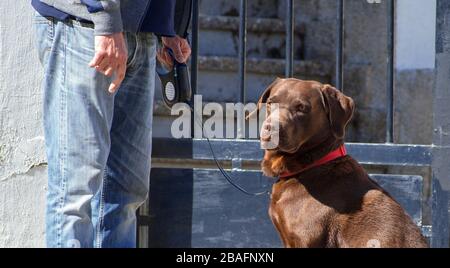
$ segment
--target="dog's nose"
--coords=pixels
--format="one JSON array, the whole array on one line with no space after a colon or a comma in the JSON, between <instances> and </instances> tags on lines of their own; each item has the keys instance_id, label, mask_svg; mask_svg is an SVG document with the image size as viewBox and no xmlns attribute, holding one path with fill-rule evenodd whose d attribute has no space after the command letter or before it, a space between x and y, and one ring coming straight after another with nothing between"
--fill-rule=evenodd
<instances>
[{"instance_id":1,"label":"dog's nose","mask_svg":"<svg viewBox=\"0 0 450 268\"><path fill-rule=\"evenodd\" d=\"M263 125L261 133L261 140L267 142L271 140L271 131L272 127L271 124L266 123L266 124Z\"/></svg>"}]
</instances>

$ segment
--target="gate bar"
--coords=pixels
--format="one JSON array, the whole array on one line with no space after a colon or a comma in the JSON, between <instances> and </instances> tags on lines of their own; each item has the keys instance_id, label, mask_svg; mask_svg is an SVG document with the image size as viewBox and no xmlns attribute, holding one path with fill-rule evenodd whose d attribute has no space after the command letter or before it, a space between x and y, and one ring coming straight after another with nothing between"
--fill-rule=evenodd
<instances>
[{"instance_id":1,"label":"gate bar","mask_svg":"<svg viewBox=\"0 0 450 268\"><path fill-rule=\"evenodd\" d=\"M293 77L294 52L294 37L293 39L294 31L294 1L292 0L287 0L287 8L286 29L286 63L285 76L289 78L289 77Z\"/></svg>"},{"instance_id":2,"label":"gate bar","mask_svg":"<svg viewBox=\"0 0 450 268\"><path fill-rule=\"evenodd\" d=\"M246 99L245 84L246 86L246 55L247 33L247 0L240 0L240 14L239 37L239 70L240 92L240 98L238 102L245 103Z\"/></svg>"},{"instance_id":3,"label":"gate bar","mask_svg":"<svg viewBox=\"0 0 450 268\"><path fill-rule=\"evenodd\" d=\"M386 143L394 143L394 101L395 79L395 58L394 60L395 52L395 0L390 0L388 3L388 30L387 28L388 41L387 43L388 49L387 66L388 64L387 79L387 99L386 128Z\"/></svg>"},{"instance_id":4,"label":"gate bar","mask_svg":"<svg viewBox=\"0 0 450 268\"><path fill-rule=\"evenodd\" d=\"M194 97L197 93L198 89L198 56L199 44L198 40L199 34L199 0L192 0L192 24L191 51L192 49L191 58L191 87L192 91L191 102L192 106L194 103ZM193 112L191 115L191 137L195 137L195 116ZM187 150L187 151L192 152L192 145L189 145L183 148Z\"/></svg>"},{"instance_id":5,"label":"gate bar","mask_svg":"<svg viewBox=\"0 0 450 268\"><path fill-rule=\"evenodd\" d=\"M435 147L431 145L393 144L388 144L382 143L378 144L364 143L346 143L347 150L352 156L363 164L374 165L401 166L431 166ZM154 149L151 155L155 158L166 158L204 160L212 160L211 154L208 142L203 139L193 139L153 138ZM216 156L218 160L224 160L228 161L237 158L250 161L261 161L265 151L261 150L259 140L235 140L211 139L210 141L216 152ZM183 151L179 149L187 146L194 146L193 152ZM443 161L447 159L444 156Z\"/></svg>"},{"instance_id":6,"label":"gate bar","mask_svg":"<svg viewBox=\"0 0 450 268\"><path fill-rule=\"evenodd\" d=\"M337 0L337 18L336 47L336 60L335 58L336 64L335 70L336 82L336 88L344 92L343 83L344 79L343 68L344 42L344 35L345 31L344 20L345 19L344 14L344 0Z\"/></svg>"},{"instance_id":7,"label":"gate bar","mask_svg":"<svg viewBox=\"0 0 450 268\"><path fill-rule=\"evenodd\" d=\"M432 207L431 211L432 225L432 230L431 247L449 247L450 224L449 219L450 167L449 163L450 149L450 137L448 134L450 130L450 107L448 104L450 101L450 42L450 30L448 18L450 17L450 1L446 0L437 0L436 27L435 83L433 93L433 142L434 146L432 168Z\"/></svg>"},{"instance_id":8,"label":"gate bar","mask_svg":"<svg viewBox=\"0 0 450 268\"><path fill-rule=\"evenodd\" d=\"M240 93L238 98L238 102L245 104L246 100L246 54L247 46L246 48L247 42L247 0L240 0L240 12L239 35L239 50L238 54L239 60L239 71ZM241 139L245 138L245 120L237 120L237 138Z\"/></svg>"},{"instance_id":9,"label":"gate bar","mask_svg":"<svg viewBox=\"0 0 450 268\"><path fill-rule=\"evenodd\" d=\"M199 5L198 0L193 0L192 15L192 26L191 49L192 50L191 57L191 86L193 95L197 94L197 90L198 68L198 33L199 29L198 25L199 13Z\"/></svg>"}]
</instances>

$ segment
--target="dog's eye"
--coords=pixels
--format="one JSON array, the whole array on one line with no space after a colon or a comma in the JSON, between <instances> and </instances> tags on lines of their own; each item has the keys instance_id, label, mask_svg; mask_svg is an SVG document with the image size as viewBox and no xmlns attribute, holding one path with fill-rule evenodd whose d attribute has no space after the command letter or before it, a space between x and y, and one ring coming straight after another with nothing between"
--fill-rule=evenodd
<instances>
[{"instance_id":1,"label":"dog's eye","mask_svg":"<svg viewBox=\"0 0 450 268\"><path fill-rule=\"evenodd\" d=\"M310 110L310 105L303 103L299 103L294 107L296 107L296 111L304 113L308 113Z\"/></svg>"}]
</instances>

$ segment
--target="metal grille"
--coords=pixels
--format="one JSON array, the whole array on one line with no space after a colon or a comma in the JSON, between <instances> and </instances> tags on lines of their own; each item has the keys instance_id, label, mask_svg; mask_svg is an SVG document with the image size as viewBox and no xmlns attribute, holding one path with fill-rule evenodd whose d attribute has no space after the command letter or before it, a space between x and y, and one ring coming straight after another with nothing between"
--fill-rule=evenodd
<instances>
[{"instance_id":1,"label":"metal grille","mask_svg":"<svg viewBox=\"0 0 450 268\"><path fill-rule=\"evenodd\" d=\"M421 226L425 235L429 237L432 247L449 247L448 193L450 182L450 169L448 161L450 154L450 108L448 104L450 100L450 36L450 24L444 19L450 15L450 2L445 0L437 0L436 83L433 93L434 129L433 145L395 144L394 135L395 57L395 30L396 0L388 0L387 29L388 43L386 65L388 71L386 92L387 96L386 111L386 142L381 144L359 143L353 143L347 144L349 153L363 164L372 165L403 166L421 166L430 167L432 171L431 210L431 221L432 225L422 226L421 211L417 215L416 223ZM210 160L211 156L205 139L179 140L155 139L153 157L202 160ZM221 160L231 161L239 166L242 161L259 161L262 156L258 141L250 140L213 140L213 146L217 152L217 157ZM344 53L345 27L345 0L336 0L336 16L335 83L337 88L344 90ZM240 83L240 96L239 101L246 103L246 68L247 22L247 0L240 0L239 55L239 66L238 75ZM286 60L285 77L293 77L294 55L294 0L285 0L286 4ZM195 94L197 87L198 66L199 10L199 0L193 0L192 38L191 42L193 51L191 66L191 83ZM389 177L399 188L411 181L413 186L408 194L422 199L421 186L421 179L413 176L397 176ZM179 242L179 238L172 238L178 243L172 244L166 244L158 242L153 243L154 246L174 245L189 246L195 246L193 235L189 231L193 232L192 219L194 213L192 209L187 214L187 225L191 218L191 226L186 226L188 234L182 236L185 242ZM140 226L152 226L153 217L140 215L139 220ZM154 235L148 235L148 240L154 239ZM381 177L384 182L389 183L386 177ZM150 201L150 215L152 210L152 201ZM186 177L180 177L179 180L186 180ZM187 176L185 171L182 176ZM172 196L166 198L178 198ZM404 206L410 205L405 202ZM168 174L155 172L159 174Z\"/></svg>"}]
</instances>

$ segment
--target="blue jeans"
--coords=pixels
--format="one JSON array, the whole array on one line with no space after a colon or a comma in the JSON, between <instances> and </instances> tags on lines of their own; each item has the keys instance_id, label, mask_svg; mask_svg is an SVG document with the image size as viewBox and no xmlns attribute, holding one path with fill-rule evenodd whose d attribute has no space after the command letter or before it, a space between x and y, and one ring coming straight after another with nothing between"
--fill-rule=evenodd
<instances>
[{"instance_id":1,"label":"blue jeans","mask_svg":"<svg viewBox=\"0 0 450 268\"><path fill-rule=\"evenodd\" d=\"M45 71L43 86L44 98L44 122L48 168L48 186L46 220L47 247L136 247L136 210L147 198L149 187L152 127L152 114L154 90L156 39L152 33L126 34L129 56L126 77L118 91L114 94L108 93L107 89L112 80L87 65L94 56L94 31L92 27L75 21L62 22L36 15L34 22L36 32L39 57Z\"/></svg>"}]
</instances>

